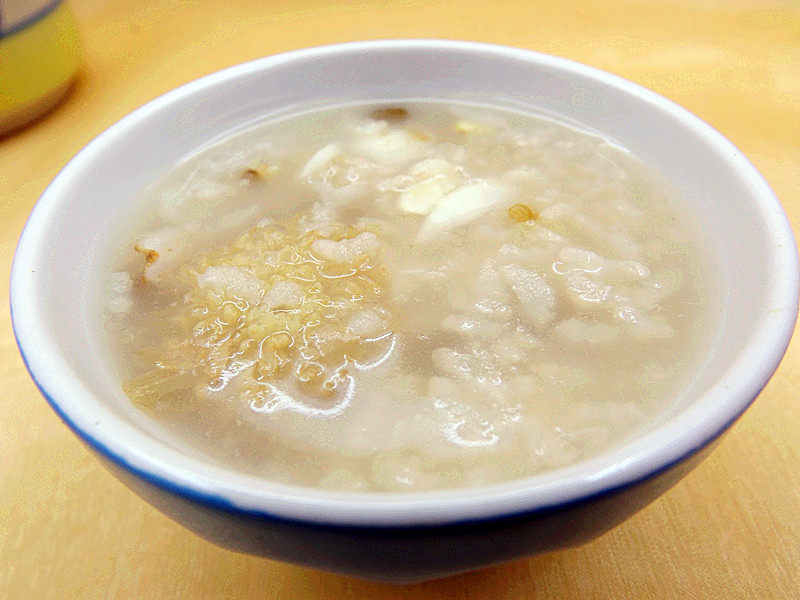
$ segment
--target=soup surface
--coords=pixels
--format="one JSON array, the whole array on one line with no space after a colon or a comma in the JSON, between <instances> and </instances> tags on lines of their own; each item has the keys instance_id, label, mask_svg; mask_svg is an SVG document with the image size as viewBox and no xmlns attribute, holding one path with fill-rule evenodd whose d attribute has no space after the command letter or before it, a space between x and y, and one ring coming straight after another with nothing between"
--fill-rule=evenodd
<instances>
[{"instance_id":1,"label":"soup surface","mask_svg":"<svg viewBox=\"0 0 800 600\"><path fill-rule=\"evenodd\" d=\"M707 337L706 277L698 262L698 240L668 192L634 156L604 139L548 118L496 108L455 103L411 102L400 105L352 105L312 111L258 125L201 150L176 167L142 202L141 216L112 257L105 297L105 327L127 395L134 404L173 433L180 446L241 471L288 483L342 490L402 491L473 486L528 476L587 458L618 442L662 413L687 379L691 360Z\"/></svg>"}]
</instances>

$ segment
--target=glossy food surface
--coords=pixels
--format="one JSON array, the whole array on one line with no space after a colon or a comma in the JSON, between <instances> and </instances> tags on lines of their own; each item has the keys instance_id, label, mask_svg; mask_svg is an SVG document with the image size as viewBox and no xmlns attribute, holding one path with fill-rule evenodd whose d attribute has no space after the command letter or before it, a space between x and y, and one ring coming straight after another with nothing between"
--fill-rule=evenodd
<instances>
[{"instance_id":1,"label":"glossy food surface","mask_svg":"<svg viewBox=\"0 0 800 600\"><path fill-rule=\"evenodd\" d=\"M602 137L535 115L445 101L346 106L309 112L251 128L188 158L140 201L141 208L105 274L107 338L131 402L209 459L271 480L348 491L404 491L476 486L534 475L589 458L649 425L674 405L709 339L709 276L699 265L713 262L676 197L633 155Z\"/></svg>"}]
</instances>

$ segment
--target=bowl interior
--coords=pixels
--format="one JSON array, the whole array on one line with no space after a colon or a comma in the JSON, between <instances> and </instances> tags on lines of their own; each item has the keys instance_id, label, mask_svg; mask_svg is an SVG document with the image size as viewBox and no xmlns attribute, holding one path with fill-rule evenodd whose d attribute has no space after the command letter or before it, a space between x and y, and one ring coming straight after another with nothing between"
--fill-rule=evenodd
<instances>
[{"instance_id":1,"label":"bowl interior","mask_svg":"<svg viewBox=\"0 0 800 600\"><path fill-rule=\"evenodd\" d=\"M316 505L310 519L356 521L374 519L395 522L477 517L556 504L626 483L671 463L715 436L749 404L773 372L787 345L797 311L797 259L794 241L780 207L765 182L736 149L704 123L656 95L610 75L554 58L506 48L454 42L411 41L363 43L301 51L244 64L191 83L146 105L102 134L70 163L47 190L31 216L19 246L12 278L12 308L15 328L24 357L38 385L62 415L85 439L123 465L173 488L240 507L293 517L301 513L286 498ZM527 480L483 489L383 497L334 494L282 487L206 464L177 450L127 403L113 374L92 310L109 235L136 209L143 190L182 157L213 139L265 116L312 103L413 97L493 98L581 124L622 144L658 170L677 192L698 225L720 281L714 344L696 366L695 376L662 421L638 437L593 460Z\"/></svg>"}]
</instances>

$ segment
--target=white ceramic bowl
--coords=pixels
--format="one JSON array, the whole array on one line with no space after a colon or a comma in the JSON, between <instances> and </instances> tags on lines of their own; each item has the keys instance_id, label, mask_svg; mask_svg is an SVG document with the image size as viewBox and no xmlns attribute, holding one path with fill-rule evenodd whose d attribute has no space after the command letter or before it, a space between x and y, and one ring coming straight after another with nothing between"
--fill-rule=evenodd
<instances>
[{"instance_id":1,"label":"white ceramic bowl","mask_svg":"<svg viewBox=\"0 0 800 600\"><path fill-rule=\"evenodd\" d=\"M246 63L194 81L143 106L97 137L63 169L36 204L18 245L11 281L13 324L22 355L35 382L56 411L122 481L155 506L207 539L237 550L371 578L405 582L433 577L586 541L612 527L656 497L688 471L755 398L775 370L787 346L798 311L798 261L795 243L781 206L764 180L734 146L702 121L662 97L610 74L557 58L510 48L461 42L413 40L365 42L301 50ZM706 246L721 274L722 298L715 343L672 410L639 437L591 460L524 480L478 489L405 494L349 494L283 486L228 470L177 451L162 440L126 400L114 375L90 309L102 266L100 252L115 225L130 212L139 192L182 156L215 137L263 115L311 102L442 96L488 96L551 113L607 135L643 158L671 182L706 235Z\"/></svg>"}]
</instances>

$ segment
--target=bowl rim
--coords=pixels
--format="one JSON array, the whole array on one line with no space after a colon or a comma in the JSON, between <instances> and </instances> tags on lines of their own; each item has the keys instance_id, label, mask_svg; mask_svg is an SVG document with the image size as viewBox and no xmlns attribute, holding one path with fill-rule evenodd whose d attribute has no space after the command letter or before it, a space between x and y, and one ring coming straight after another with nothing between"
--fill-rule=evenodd
<instances>
[{"instance_id":1,"label":"bowl rim","mask_svg":"<svg viewBox=\"0 0 800 600\"><path fill-rule=\"evenodd\" d=\"M131 112L91 141L57 175L32 210L19 241L12 268L10 294L12 324L21 356L36 386L62 420L93 449L113 463L161 489L209 507L254 517L324 525L375 527L448 525L548 512L617 492L660 474L697 452L719 436L747 409L775 371L788 346L797 319L799 274L797 248L789 222L776 196L756 169L730 141L695 115L654 92L615 75L573 61L528 50L490 44L454 40L392 39L354 42L302 49L256 59L208 75L172 90ZM610 452L566 468L520 480L477 488L404 493L341 493L277 484L253 477L241 477L226 469L206 466L203 472L189 472L178 463L175 450L149 448L145 454L127 446L119 435L132 427L120 420L103 429L91 428L87 414L76 414L63 406L65 396L81 392L67 378L51 376L48 358L55 351L54 336L42 326L41 317L20 307L37 306L35 249L62 199L62 194L81 172L91 168L92 159L137 123L202 90L281 65L313 58L402 49L490 55L546 67L570 76L584 78L628 94L675 119L711 146L736 172L746 186L773 243L771 287L767 291L765 306L746 348L727 369L721 378L691 405L640 438L633 455ZM701 412L698 407L714 398L713 410ZM86 410L85 397L79 400Z\"/></svg>"}]
</instances>

